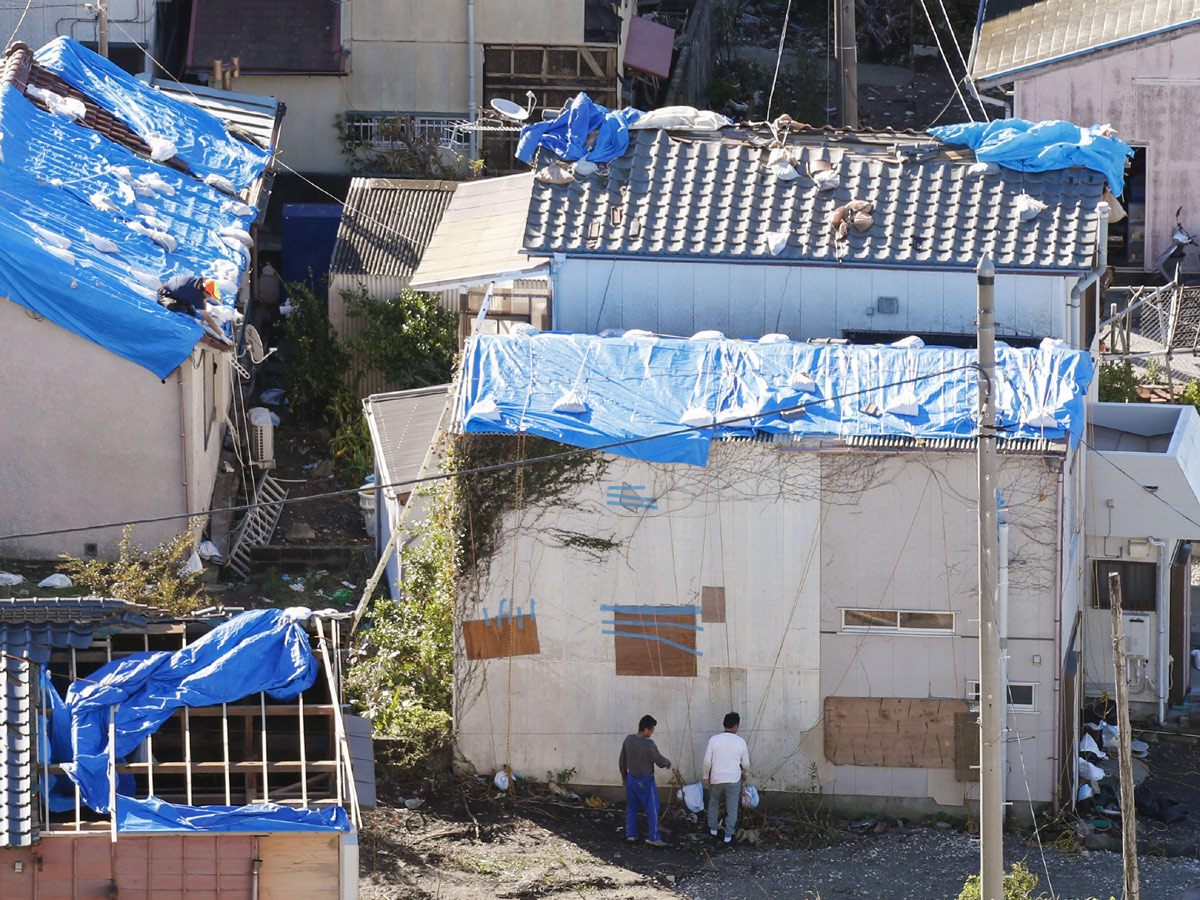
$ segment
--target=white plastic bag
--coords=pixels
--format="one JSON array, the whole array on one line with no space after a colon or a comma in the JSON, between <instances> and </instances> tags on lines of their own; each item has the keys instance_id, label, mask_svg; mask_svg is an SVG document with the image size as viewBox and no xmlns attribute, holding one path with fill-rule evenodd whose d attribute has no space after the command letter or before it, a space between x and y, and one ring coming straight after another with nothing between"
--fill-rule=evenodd
<instances>
[{"instance_id":1,"label":"white plastic bag","mask_svg":"<svg viewBox=\"0 0 1200 900\"><path fill-rule=\"evenodd\" d=\"M506 770L501 769L494 775L493 783L496 788L501 791L507 791L511 784L510 776Z\"/></svg>"},{"instance_id":2,"label":"white plastic bag","mask_svg":"<svg viewBox=\"0 0 1200 900\"><path fill-rule=\"evenodd\" d=\"M759 793L753 785L746 784L742 786L740 802L742 806L751 809L757 808L760 802Z\"/></svg>"},{"instance_id":3,"label":"white plastic bag","mask_svg":"<svg viewBox=\"0 0 1200 900\"><path fill-rule=\"evenodd\" d=\"M5 572L0 572L0 586L14 586L23 583L25 579L22 575Z\"/></svg>"},{"instance_id":4,"label":"white plastic bag","mask_svg":"<svg viewBox=\"0 0 1200 900\"><path fill-rule=\"evenodd\" d=\"M62 589L72 587L72 583L69 577L62 573L56 573L47 577L38 583L39 588Z\"/></svg>"},{"instance_id":5,"label":"white plastic bag","mask_svg":"<svg viewBox=\"0 0 1200 900\"><path fill-rule=\"evenodd\" d=\"M705 808L703 787L702 783L698 782L683 786L677 793L678 798L681 799L689 811L698 813Z\"/></svg>"}]
</instances>

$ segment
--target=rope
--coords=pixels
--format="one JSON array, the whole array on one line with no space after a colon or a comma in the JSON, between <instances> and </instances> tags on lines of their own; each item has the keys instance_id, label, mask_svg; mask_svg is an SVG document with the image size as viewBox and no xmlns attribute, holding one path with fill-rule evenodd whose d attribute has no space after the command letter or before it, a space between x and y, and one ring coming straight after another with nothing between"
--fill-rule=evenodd
<instances>
[{"instance_id":1,"label":"rope","mask_svg":"<svg viewBox=\"0 0 1200 900\"><path fill-rule=\"evenodd\" d=\"M940 54L947 68L948 73L954 86L955 93L962 104L966 114L974 120L969 108L958 86L958 81L954 73L948 58L944 50L932 18L930 14L925 0L920 0L922 8L929 24Z\"/></svg>"},{"instance_id":2,"label":"rope","mask_svg":"<svg viewBox=\"0 0 1200 900\"><path fill-rule=\"evenodd\" d=\"M768 99L767 112L767 119L770 120L771 116L771 109L780 67L790 15L792 0L788 0L783 25L781 31L774 73Z\"/></svg>"},{"instance_id":3,"label":"rope","mask_svg":"<svg viewBox=\"0 0 1200 900\"><path fill-rule=\"evenodd\" d=\"M515 653L515 639L516 627L514 619L514 608L516 600L516 580L518 556L517 552L523 517L524 501L524 467L518 467L515 471L515 483L517 526L513 535L512 572L510 584L511 594L509 605L509 647L507 673L507 711L505 769L511 774L512 706L513 657ZM518 457L524 459L526 449L526 437L523 433L518 437L517 448Z\"/></svg>"}]
</instances>

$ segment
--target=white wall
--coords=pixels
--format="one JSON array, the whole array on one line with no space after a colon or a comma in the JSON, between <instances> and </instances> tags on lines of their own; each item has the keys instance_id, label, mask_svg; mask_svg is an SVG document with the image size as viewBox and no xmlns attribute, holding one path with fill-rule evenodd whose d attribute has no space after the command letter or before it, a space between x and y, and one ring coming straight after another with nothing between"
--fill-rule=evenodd
<instances>
[{"instance_id":1,"label":"white wall","mask_svg":"<svg viewBox=\"0 0 1200 900\"><path fill-rule=\"evenodd\" d=\"M45 530L184 513L184 445L181 439L180 394L186 403L188 510L199 511L209 507L221 443L221 415L217 417L207 447L204 443L201 370L188 362L162 382L151 373L50 322L35 320L24 308L0 298L0 330L7 346L0 367L0 479L4 496L0 508L0 534ZM55 559L61 552L82 556L85 543L97 543L101 556L113 555L122 535L120 527L0 543L0 555L23 558ZM183 520L135 527L134 538L145 546L160 543L185 526ZM216 398L220 410L229 405L228 361L221 359Z\"/></svg>"},{"instance_id":2,"label":"white wall","mask_svg":"<svg viewBox=\"0 0 1200 900\"><path fill-rule=\"evenodd\" d=\"M1083 126L1111 122L1124 142L1147 147L1147 202L1146 269L1169 245L1177 207L1183 206L1183 223L1194 232L1200 229L1200 146L1195 139L1194 112L1200 105L1200 33L1192 32L1170 40L1086 60L1015 82L1014 114L1030 120L1065 119Z\"/></svg>"},{"instance_id":3,"label":"white wall","mask_svg":"<svg viewBox=\"0 0 1200 900\"><path fill-rule=\"evenodd\" d=\"M608 328L643 328L663 334L690 335L702 329L716 329L733 338L757 337L770 332L783 332L795 339L839 337L844 330L973 333L977 301L975 273L800 266L587 259L568 258L554 265L554 323L557 330L597 333ZM1000 275L996 279L996 318L999 331L1065 337L1065 305L1073 279L1051 275ZM900 312L888 316L874 311L880 296L898 297Z\"/></svg>"},{"instance_id":4,"label":"white wall","mask_svg":"<svg viewBox=\"0 0 1200 900\"><path fill-rule=\"evenodd\" d=\"M660 466L613 458L603 476L562 497L503 516L503 542L483 567L479 584L468 578L459 600L458 621L496 615L501 598L514 598L526 615L534 597L541 654L476 662L465 661L460 633L456 656L456 721L460 752L481 771L509 763L518 774L537 775L574 766L578 783L618 784L616 760L622 738L647 711L658 719L657 744L689 781L699 779L704 743L730 708L740 711L752 758L753 782L765 789L807 791L816 784L826 793L935 800L961 806L965 792L951 770L834 766L824 759L824 696L961 698L978 671L973 454L822 454L781 450L776 444L714 443L709 467ZM1040 458L1005 458L1001 487L1013 526L1009 672L1015 681L1037 681L1038 712L1013 714L1035 799L1048 799L1053 785L1056 476ZM616 676L613 637L603 635L604 605L698 605L701 585L725 586L727 623L699 623L697 678ZM956 611L957 636L841 634L839 610L846 606ZM638 493L656 499L657 509L636 511L608 505L607 489L624 483L641 487ZM617 549L590 552L562 547L571 533L618 540ZM1024 777L1016 751L1010 757L1009 791L1024 797Z\"/></svg>"},{"instance_id":5,"label":"white wall","mask_svg":"<svg viewBox=\"0 0 1200 900\"><path fill-rule=\"evenodd\" d=\"M96 42L98 37L96 16L89 14L82 3L73 5L37 0L33 0L22 20L26 4L13 2L0 7L0 35L6 37L15 33L14 40L26 42L35 50L59 36L67 36L81 42ZM110 45L135 42L147 47L153 39L156 0L108 0Z\"/></svg>"}]
</instances>

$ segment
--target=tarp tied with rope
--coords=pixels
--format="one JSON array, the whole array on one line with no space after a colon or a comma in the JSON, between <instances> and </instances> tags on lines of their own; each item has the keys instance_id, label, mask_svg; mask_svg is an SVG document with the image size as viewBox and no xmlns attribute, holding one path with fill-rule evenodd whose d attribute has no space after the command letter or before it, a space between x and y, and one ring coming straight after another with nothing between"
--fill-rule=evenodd
<instances>
[{"instance_id":1,"label":"tarp tied with rope","mask_svg":"<svg viewBox=\"0 0 1200 900\"><path fill-rule=\"evenodd\" d=\"M917 346L818 345L782 340L747 341L667 338L627 333L621 337L552 333L475 336L464 356L455 409L455 427L466 433L534 434L577 447L594 448L631 440L608 451L646 461L705 465L714 436L752 436L757 433L818 437L901 436L920 438L974 438L977 434L977 353L973 350ZM1079 442L1084 424L1086 391L1094 373L1089 355L1048 339L1040 348L997 347L998 424L1001 438Z\"/></svg>"}]
</instances>

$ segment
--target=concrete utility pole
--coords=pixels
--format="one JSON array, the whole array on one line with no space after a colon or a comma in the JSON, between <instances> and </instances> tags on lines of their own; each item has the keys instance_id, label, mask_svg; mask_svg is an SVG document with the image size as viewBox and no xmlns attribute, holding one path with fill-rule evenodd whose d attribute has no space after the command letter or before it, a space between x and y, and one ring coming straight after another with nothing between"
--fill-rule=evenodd
<instances>
[{"instance_id":1,"label":"concrete utility pole","mask_svg":"<svg viewBox=\"0 0 1200 900\"><path fill-rule=\"evenodd\" d=\"M1136 845L1136 817L1130 723L1127 692L1127 680L1124 647L1121 582L1119 573L1113 571L1109 576L1109 592L1112 632L1115 696L1118 718L1119 766L1124 884L1124 900L1140 900L1138 863Z\"/></svg>"},{"instance_id":2,"label":"concrete utility pole","mask_svg":"<svg viewBox=\"0 0 1200 900\"><path fill-rule=\"evenodd\" d=\"M997 499L997 467L995 419L994 290L995 270L989 253L985 254L977 268L978 420L979 424L978 451L979 558L980 764L981 900L1003 900L1003 798L1004 776L1002 760L1007 703L1002 681L1000 636L997 610L999 541Z\"/></svg>"},{"instance_id":3,"label":"concrete utility pole","mask_svg":"<svg viewBox=\"0 0 1200 900\"><path fill-rule=\"evenodd\" d=\"M840 90L839 102L842 127L858 128L857 99L857 57L855 0L836 0L835 48L840 74Z\"/></svg>"},{"instance_id":4,"label":"concrete utility pole","mask_svg":"<svg viewBox=\"0 0 1200 900\"><path fill-rule=\"evenodd\" d=\"M108 14L106 4L107 0L98 0L96 5L98 18L98 54L107 60L109 54L108 27Z\"/></svg>"}]
</instances>

